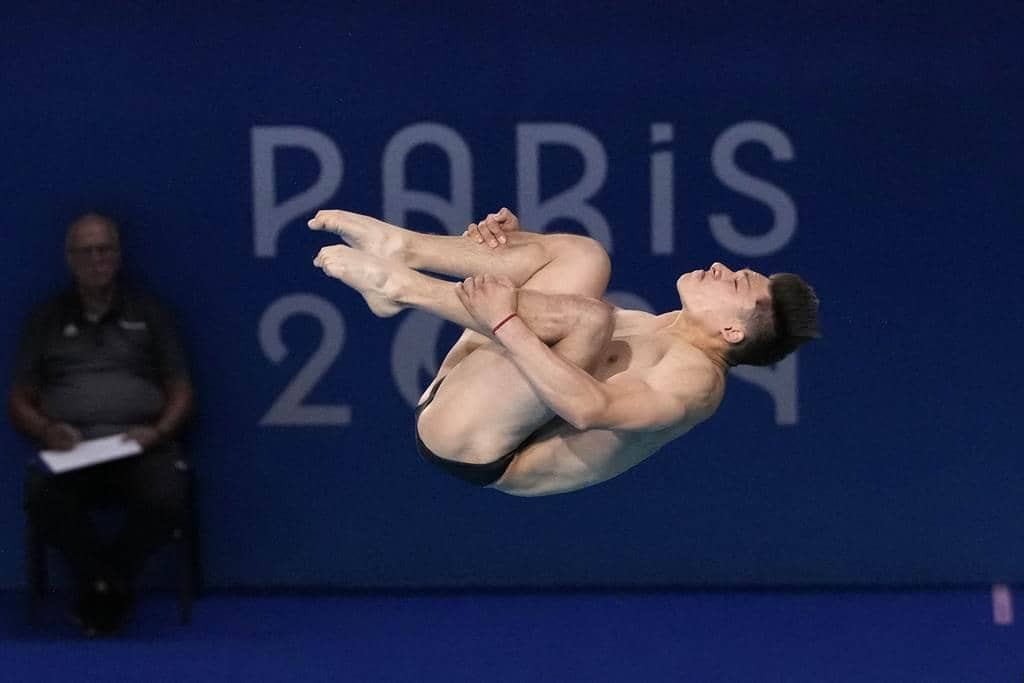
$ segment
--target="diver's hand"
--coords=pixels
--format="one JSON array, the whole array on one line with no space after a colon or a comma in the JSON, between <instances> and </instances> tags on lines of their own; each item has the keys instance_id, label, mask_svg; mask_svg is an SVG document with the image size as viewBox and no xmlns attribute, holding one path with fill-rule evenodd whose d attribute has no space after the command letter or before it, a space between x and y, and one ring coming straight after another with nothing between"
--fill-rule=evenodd
<instances>
[{"instance_id":1,"label":"diver's hand","mask_svg":"<svg viewBox=\"0 0 1024 683\"><path fill-rule=\"evenodd\" d=\"M480 244L487 244L491 249L507 244L507 234L521 230L521 226L516 216L507 208L502 207L498 212L489 214L478 223L471 223L462 235Z\"/></svg>"},{"instance_id":2,"label":"diver's hand","mask_svg":"<svg viewBox=\"0 0 1024 683\"><path fill-rule=\"evenodd\" d=\"M456 286L456 292L460 300L482 329L489 333L496 325L517 311L517 291L510 278L485 274L467 278Z\"/></svg>"}]
</instances>

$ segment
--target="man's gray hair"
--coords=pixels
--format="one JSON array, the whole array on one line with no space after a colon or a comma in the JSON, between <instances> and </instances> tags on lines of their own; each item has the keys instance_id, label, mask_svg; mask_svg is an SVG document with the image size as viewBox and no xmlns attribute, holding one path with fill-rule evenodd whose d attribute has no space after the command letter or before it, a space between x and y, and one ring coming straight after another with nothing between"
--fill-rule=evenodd
<instances>
[{"instance_id":1,"label":"man's gray hair","mask_svg":"<svg viewBox=\"0 0 1024 683\"><path fill-rule=\"evenodd\" d=\"M65 237L65 251L70 251L74 235L77 227L82 224L88 222L98 222L107 226L113 236L116 245L120 248L120 230L119 226L115 220L107 215L92 211L83 214L74 219L69 225Z\"/></svg>"}]
</instances>

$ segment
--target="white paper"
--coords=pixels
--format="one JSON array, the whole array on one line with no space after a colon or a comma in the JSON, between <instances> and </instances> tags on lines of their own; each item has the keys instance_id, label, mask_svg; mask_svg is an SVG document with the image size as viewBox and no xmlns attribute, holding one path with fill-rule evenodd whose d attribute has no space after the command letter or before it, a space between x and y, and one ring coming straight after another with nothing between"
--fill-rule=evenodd
<instances>
[{"instance_id":1,"label":"white paper","mask_svg":"<svg viewBox=\"0 0 1024 683\"><path fill-rule=\"evenodd\" d=\"M96 439L82 441L74 448L68 451L41 451L39 455L48 468L55 474L91 466L105 462L126 457L140 453L142 449L139 443L133 440L125 440L123 433L112 436Z\"/></svg>"}]
</instances>

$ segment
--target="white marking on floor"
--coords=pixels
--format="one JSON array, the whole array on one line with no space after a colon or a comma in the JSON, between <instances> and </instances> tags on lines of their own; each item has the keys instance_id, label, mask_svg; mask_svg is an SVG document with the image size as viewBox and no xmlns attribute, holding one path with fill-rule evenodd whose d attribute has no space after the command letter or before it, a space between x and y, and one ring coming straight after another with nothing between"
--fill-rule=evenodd
<instances>
[{"instance_id":1,"label":"white marking on floor","mask_svg":"<svg viewBox=\"0 0 1024 683\"><path fill-rule=\"evenodd\" d=\"M996 625L1012 625L1014 620L1012 594L1009 588L1006 584L994 584L992 587L992 598L993 620Z\"/></svg>"}]
</instances>

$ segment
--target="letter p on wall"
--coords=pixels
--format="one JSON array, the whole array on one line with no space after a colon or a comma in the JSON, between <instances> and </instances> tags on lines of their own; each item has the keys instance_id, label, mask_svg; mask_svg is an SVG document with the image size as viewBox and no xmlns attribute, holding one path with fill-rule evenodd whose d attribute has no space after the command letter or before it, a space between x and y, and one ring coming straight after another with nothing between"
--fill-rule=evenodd
<instances>
[{"instance_id":1,"label":"letter p on wall","mask_svg":"<svg viewBox=\"0 0 1024 683\"><path fill-rule=\"evenodd\" d=\"M272 258L276 256L279 234L287 224L296 218L311 213L333 195L341 184L343 169L341 154L330 138L315 129L298 126L267 126L251 128L251 155L253 186L254 255L258 258ZM320 174L311 187L278 203L276 188L275 151L283 147L298 147L313 153L319 162Z\"/></svg>"}]
</instances>

